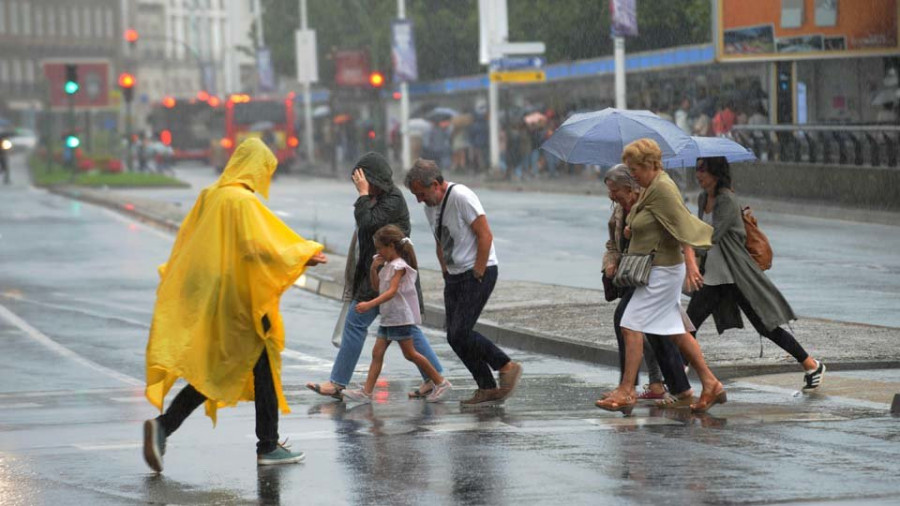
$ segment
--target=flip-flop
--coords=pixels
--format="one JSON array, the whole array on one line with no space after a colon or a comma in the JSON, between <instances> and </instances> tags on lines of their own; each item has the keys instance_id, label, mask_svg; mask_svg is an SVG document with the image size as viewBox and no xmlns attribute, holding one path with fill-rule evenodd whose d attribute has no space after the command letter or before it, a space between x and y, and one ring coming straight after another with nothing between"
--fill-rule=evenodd
<instances>
[{"instance_id":1,"label":"flip-flop","mask_svg":"<svg viewBox=\"0 0 900 506\"><path fill-rule=\"evenodd\" d=\"M335 385L335 392L326 392L322 391L321 385L317 383L309 383L305 386L309 389L320 395L333 398L337 400L343 400L342 391L346 388L339 385Z\"/></svg>"}]
</instances>

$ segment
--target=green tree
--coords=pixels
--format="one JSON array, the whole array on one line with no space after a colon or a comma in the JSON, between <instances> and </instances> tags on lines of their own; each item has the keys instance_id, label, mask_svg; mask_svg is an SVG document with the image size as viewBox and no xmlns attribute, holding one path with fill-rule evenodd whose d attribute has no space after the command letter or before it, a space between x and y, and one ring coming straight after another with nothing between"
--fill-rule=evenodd
<instances>
[{"instance_id":1,"label":"green tree","mask_svg":"<svg viewBox=\"0 0 900 506\"><path fill-rule=\"evenodd\" d=\"M611 56L609 1L599 0L508 0L510 41L545 41L548 63ZM407 0L407 14L414 26L420 79L424 81L479 73L486 71L478 62L478 0ZM332 49L368 49L372 67L390 74L390 23L396 16L396 0L309 0L309 26L316 30L321 83L331 84L335 72L328 55ZM628 38L628 51L644 51L681 45L705 43L710 40L710 0L637 0L639 36ZM271 49L276 71L282 75L295 76L294 31L299 27L298 0L262 0L265 10L264 18L266 42Z\"/></svg>"}]
</instances>

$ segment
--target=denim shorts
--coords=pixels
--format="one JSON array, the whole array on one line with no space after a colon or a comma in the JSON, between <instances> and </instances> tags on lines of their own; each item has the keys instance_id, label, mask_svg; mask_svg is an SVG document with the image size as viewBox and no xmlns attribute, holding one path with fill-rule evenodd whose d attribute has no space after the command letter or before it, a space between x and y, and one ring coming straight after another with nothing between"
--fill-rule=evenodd
<instances>
[{"instance_id":1,"label":"denim shorts","mask_svg":"<svg viewBox=\"0 0 900 506\"><path fill-rule=\"evenodd\" d=\"M400 341L412 338L412 331L415 325L402 325L398 326L378 326L377 337L387 339L391 341Z\"/></svg>"}]
</instances>

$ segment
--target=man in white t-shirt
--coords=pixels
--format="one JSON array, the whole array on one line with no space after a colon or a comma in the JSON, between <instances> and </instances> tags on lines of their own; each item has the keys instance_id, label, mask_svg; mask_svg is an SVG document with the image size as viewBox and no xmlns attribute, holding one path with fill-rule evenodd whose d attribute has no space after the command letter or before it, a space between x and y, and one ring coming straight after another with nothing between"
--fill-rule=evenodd
<instances>
[{"instance_id":1,"label":"man in white t-shirt","mask_svg":"<svg viewBox=\"0 0 900 506\"><path fill-rule=\"evenodd\" d=\"M444 290L445 316L448 342L475 379L479 387L472 398L460 402L465 407L476 407L501 403L513 393L522 373L522 364L514 362L492 342L473 329L495 286L498 274L498 263L493 244L493 237L483 208L477 196L466 186L445 181L439 168L433 161L418 159L406 177L405 184L421 203L425 204L425 213L437 241L437 256L443 271L445 286ZM499 371L499 388L491 370Z\"/></svg>"}]
</instances>

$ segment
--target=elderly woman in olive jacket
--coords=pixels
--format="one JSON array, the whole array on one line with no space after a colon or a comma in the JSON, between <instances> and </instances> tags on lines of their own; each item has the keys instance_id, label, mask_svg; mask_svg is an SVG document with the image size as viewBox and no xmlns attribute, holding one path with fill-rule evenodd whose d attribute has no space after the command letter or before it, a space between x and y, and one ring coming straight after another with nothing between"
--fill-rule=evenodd
<instances>
[{"instance_id":1,"label":"elderly woman in olive jacket","mask_svg":"<svg viewBox=\"0 0 900 506\"><path fill-rule=\"evenodd\" d=\"M701 288L693 294L686 313L698 330L706 318L712 314L719 334L730 328L743 328L740 310L744 312L756 330L793 356L804 369L804 390L818 387L824 375L825 365L809 356L792 334L780 326L796 318L793 310L780 292L752 258L745 246L746 232L740 207L731 188L730 166L723 157L700 159L697 169L697 178L703 190L698 199L698 217L714 226L712 239L713 247L705 252L697 250L702 259L703 281Z\"/></svg>"}]
</instances>

